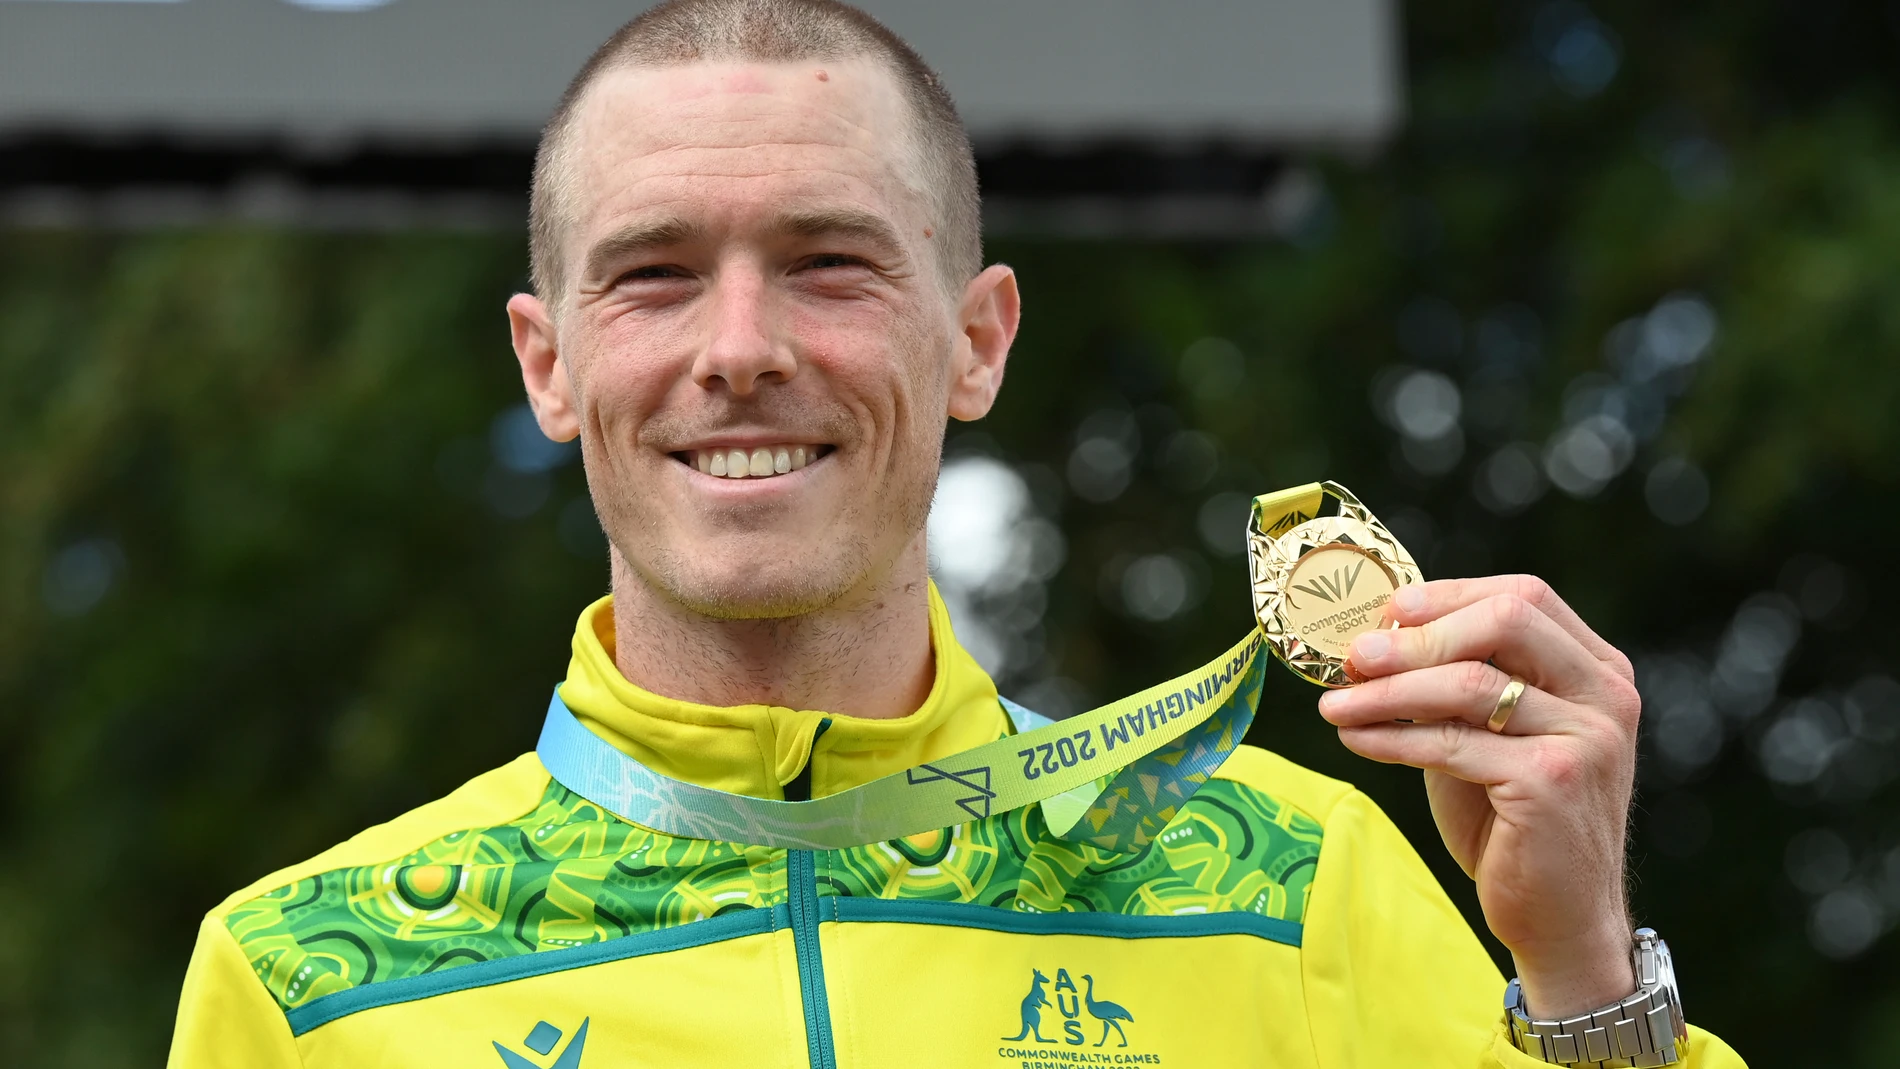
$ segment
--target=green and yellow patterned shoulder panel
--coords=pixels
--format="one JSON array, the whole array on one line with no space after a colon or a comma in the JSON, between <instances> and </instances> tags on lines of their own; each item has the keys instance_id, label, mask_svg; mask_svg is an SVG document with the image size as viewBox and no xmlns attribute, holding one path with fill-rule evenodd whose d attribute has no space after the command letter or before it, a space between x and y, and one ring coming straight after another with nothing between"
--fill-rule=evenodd
<instances>
[{"instance_id":1,"label":"green and yellow patterned shoulder panel","mask_svg":"<svg viewBox=\"0 0 1900 1069\"><path fill-rule=\"evenodd\" d=\"M968 903L1029 912L1093 912L1140 916L1199 915L1239 911L1300 923L1324 836L1321 824L1300 809L1247 784L1217 777L1202 784L1147 846L1132 854L1110 852L1087 842L1066 842L1048 833L1039 807L1032 806L955 828L823 855L820 894L900 900Z\"/></svg>"},{"instance_id":2,"label":"green and yellow patterned shoulder panel","mask_svg":"<svg viewBox=\"0 0 1900 1069\"><path fill-rule=\"evenodd\" d=\"M399 857L312 874L230 907L224 921L266 988L286 1010L353 987L540 951L564 949L675 926L739 909L780 904L786 898L785 855L780 851L667 836L621 821L550 779L538 805L520 818L493 826L455 830Z\"/></svg>"},{"instance_id":3,"label":"green and yellow patterned shoulder panel","mask_svg":"<svg viewBox=\"0 0 1900 1069\"><path fill-rule=\"evenodd\" d=\"M394 857L314 871L229 905L223 919L261 981L286 1012L365 985L421 977L471 964L588 946L788 901L785 851L669 836L624 822L549 779L537 802L516 819L450 831ZM820 895L969 904L1021 912L1090 912L1155 918L1242 912L1299 924L1324 836L1310 809L1259 787L1280 779L1249 774L1227 779L1225 770L1199 786L1146 845L1131 853L1116 853L1089 842L1068 842L1050 835L1037 805L911 838L816 855ZM1314 784L1286 781L1302 802L1330 803L1332 781L1313 776Z\"/></svg>"}]
</instances>

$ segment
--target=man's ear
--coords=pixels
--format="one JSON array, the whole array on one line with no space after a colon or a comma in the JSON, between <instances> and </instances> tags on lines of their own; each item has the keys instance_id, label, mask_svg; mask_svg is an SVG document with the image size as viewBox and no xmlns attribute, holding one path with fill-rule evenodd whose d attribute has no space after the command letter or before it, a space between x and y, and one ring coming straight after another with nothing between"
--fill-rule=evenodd
<instances>
[{"instance_id":1,"label":"man's ear","mask_svg":"<svg viewBox=\"0 0 1900 1069\"><path fill-rule=\"evenodd\" d=\"M984 270L966 286L958 311L958 336L954 349L947 415L960 421L974 421L989 413L1002 383L1007 357L1020 323L1020 297L1015 275L1009 266L997 263Z\"/></svg>"},{"instance_id":2,"label":"man's ear","mask_svg":"<svg viewBox=\"0 0 1900 1069\"><path fill-rule=\"evenodd\" d=\"M540 427L547 437L558 442L571 441L580 434L578 409L566 364L559 355L553 323L543 302L531 294L517 293L507 304L514 350L519 362L526 392Z\"/></svg>"}]
</instances>

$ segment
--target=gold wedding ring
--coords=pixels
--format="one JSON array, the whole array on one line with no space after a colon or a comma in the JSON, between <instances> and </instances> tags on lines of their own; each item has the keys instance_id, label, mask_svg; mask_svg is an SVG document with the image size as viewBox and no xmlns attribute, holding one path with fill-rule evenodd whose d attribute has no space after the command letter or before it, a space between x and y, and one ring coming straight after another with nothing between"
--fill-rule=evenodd
<instances>
[{"instance_id":1,"label":"gold wedding ring","mask_svg":"<svg viewBox=\"0 0 1900 1069\"><path fill-rule=\"evenodd\" d=\"M1347 490L1334 482L1308 484L1255 498L1248 525L1247 542L1256 616L1268 645L1295 674L1332 689L1356 684L1347 664L1352 639L1384 624L1384 607L1399 587L1424 581L1417 564L1386 527ZM1334 515L1319 515L1329 498L1338 504Z\"/></svg>"},{"instance_id":2,"label":"gold wedding ring","mask_svg":"<svg viewBox=\"0 0 1900 1069\"><path fill-rule=\"evenodd\" d=\"M1526 688L1526 681L1520 677L1512 676L1500 695L1487 721L1487 728L1494 733L1501 733L1514 712Z\"/></svg>"}]
</instances>

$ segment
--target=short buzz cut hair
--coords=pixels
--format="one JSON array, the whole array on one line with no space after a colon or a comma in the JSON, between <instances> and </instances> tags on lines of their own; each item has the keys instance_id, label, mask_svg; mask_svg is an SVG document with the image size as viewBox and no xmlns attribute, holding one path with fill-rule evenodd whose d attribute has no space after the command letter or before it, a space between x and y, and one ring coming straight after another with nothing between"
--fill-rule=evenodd
<instances>
[{"instance_id":1,"label":"short buzz cut hair","mask_svg":"<svg viewBox=\"0 0 1900 1069\"><path fill-rule=\"evenodd\" d=\"M975 166L969 139L951 98L938 76L907 43L867 13L836 0L667 0L626 23L597 49L568 86L542 133L535 160L529 218L532 283L537 294L552 306L561 303L567 279L561 250L573 221L574 131L577 108L590 86L605 73L628 68L662 68L721 61L778 63L868 58L890 70L905 95L917 174L936 220L937 265L946 287L958 289L981 270L981 218Z\"/></svg>"}]
</instances>

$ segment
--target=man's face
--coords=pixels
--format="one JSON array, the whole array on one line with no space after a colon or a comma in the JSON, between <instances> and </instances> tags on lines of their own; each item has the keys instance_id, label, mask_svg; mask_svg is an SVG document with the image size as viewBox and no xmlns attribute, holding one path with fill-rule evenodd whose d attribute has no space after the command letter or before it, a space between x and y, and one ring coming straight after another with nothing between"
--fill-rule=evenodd
<instances>
[{"instance_id":1,"label":"man's face","mask_svg":"<svg viewBox=\"0 0 1900 1069\"><path fill-rule=\"evenodd\" d=\"M569 228L562 251L570 282L550 317L596 508L615 547L643 584L695 612L722 618L780 617L813 611L868 589L906 553L918 551L937 471L944 422L970 343L938 274L928 199L918 187L900 91L892 76L866 61L775 65L713 64L611 73L592 86L576 114Z\"/></svg>"}]
</instances>

